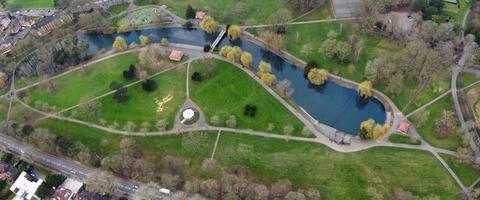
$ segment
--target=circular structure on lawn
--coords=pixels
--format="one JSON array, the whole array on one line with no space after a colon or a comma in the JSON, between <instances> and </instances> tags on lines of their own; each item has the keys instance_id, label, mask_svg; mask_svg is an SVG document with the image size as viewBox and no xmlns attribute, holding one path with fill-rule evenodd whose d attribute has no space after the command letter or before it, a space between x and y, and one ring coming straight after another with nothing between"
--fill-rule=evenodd
<instances>
[{"instance_id":1,"label":"circular structure on lawn","mask_svg":"<svg viewBox=\"0 0 480 200\"><path fill-rule=\"evenodd\" d=\"M187 120L189 120L194 119L192 118L196 115L195 114L194 110L189 108L189 109L184 110L182 114L182 117Z\"/></svg>"},{"instance_id":2,"label":"circular structure on lawn","mask_svg":"<svg viewBox=\"0 0 480 200\"><path fill-rule=\"evenodd\" d=\"M199 114L198 113L195 109L191 108L187 108L182 111L180 118L182 124L190 125L195 123L198 119Z\"/></svg>"}]
</instances>

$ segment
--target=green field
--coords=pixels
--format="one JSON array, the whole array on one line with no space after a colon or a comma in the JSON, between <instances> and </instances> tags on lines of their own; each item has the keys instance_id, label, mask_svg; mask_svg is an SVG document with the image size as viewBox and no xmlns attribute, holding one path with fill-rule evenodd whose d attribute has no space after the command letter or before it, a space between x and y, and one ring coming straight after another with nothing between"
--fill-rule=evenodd
<instances>
[{"instance_id":1,"label":"green field","mask_svg":"<svg viewBox=\"0 0 480 200\"><path fill-rule=\"evenodd\" d=\"M403 135L399 133L397 134L393 134L388 138L390 142L394 143L409 144L416 145L420 145L421 143L421 141L414 138L410 137L406 135Z\"/></svg>"},{"instance_id":2,"label":"green field","mask_svg":"<svg viewBox=\"0 0 480 200\"><path fill-rule=\"evenodd\" d=\"M430 113L427 121L424 125L420 127L416 126L416 128L419 133L425 141L432 145L436 147L448 149L454 151L461 145L461 136L455 131L449 136L444 137L440 137L435 134L436 121L442 116L443 110L447 109L448 110L453 110L453 104L450 95L447 95L433 104L426 108ZM412 117L408 119L411 119L412 123L416 124L415 119L414 121Z\"/></svg>"},{"instance_id":3,"label":"green field","mask_svg":"<svg viewBox=\"0 0 480 200\"><path fill-rule=\"evenodd\" d=\"M12 3L16 5L20 8L53 8L54 6L54 0L6 0L10 3Z\"/></svg>"},{"instance_id":4,"label":"green field","mask_svg":"<svg viewBox=\"0 0 480 200\"><path fill-rule=\"evenodd\" d=\"M122 71L128 69L129 65L138 63L138 58L136 54L128 53L111 58L88 67L84 70L81 69L75 72L53 80L50 82L57 88L55 91L51 90L47 90L44 86L38 86L28 90L28 98L26 102L38 108L43 104L46 103L51 106L54 106L58 108L66 108L78 104L80 99L85 96L98 96L110 91L109 85L112 81L116 81L119 83L126 83L122 75Z\"/></svg>"},{"instance_id":5,"label":"green field","mask_svg":"<svg viewBox=\"0 0 480 200\"><path fill-rule=\"evenodd\" d=\"M320 144L279 140L239 134L222 133L216 152L216 158L224 169L234 165L241 166L249 176L259 181L269 184L277 180L287 178L294 183L295 188L317 188L325 199L372 199L372 195L380 195L381 199L389 199L396 188L403 188L419 196L435 195L446 200L454 199L460 191L448 173L432 155L426 152L394 148L376 148L356 153L338 153ZM202 177L215 177L215 174L205 175L199 167L202 160L208 157L212 150L216 134L210 134L204 137L204 146L193 150L182 142L182 135L162 137L140 137L134 138L148 154L146 156L155 156L159 158L166 155L172 155L185 158L190 168L190 174L196 174ZM55 133L80 141L103 156L109 155L118 150L118 143L121 137L86 127L65 122L46 120L37 126L49 128ZM109 140L108 144L103 146L101 140Z\"/></svg>"},{"instance_id":6,"label":"green field","mask_svg":"<svg viewBox=\"0 0 480 200\"><path fill-rule=\"evenodd\" d=\"M127 92L128 98L127 102L121 103L116 102L113 98L113 94L104 97L99 100L102 106L99 116L98 116L93 119L86 118L79 115L80 119L94 122L98 124L100 119L106 120L107 124L111 124L115 122L119 123L122 127L126 122L130 121L136 124L136 131L140 130L142 122L148 122L151 126L150 131L156 130L154 126L159 120L167 119L168 125L168 129L173 128L175 116L184 102L185 100L185 67L181 67L176 69L165 72L153 78L152 80L156 81L158 86L157 90L149 93L142 89L141 83L128 87ZM173 98L165 104L164 110L161 112L157 112L157 107L156 100L160 101L167 96L172 96Z\"/></svg>"},{"instance_id":7,"label":"green field","mask_svg":"<svg viewBox=\"0 0 480 200\"><path fill-rule=\"evenodd\" d=\"M273 132L278 133L283 133L283 127L289 124L294 126L295 130L292 135L300 136L303 124L259 84L255 81L247 74L234 66L225 62L215 60L213 66L213 72L211 76L198 83L194 81L190 86L190 91L192 100L197 103L204 112L208 121L212 115L218 115L222 121L222 126L225 126L225 122L230 115L235 115L237 119L237 128L250 129L262 131L267 131L268 123L272 123L274 126ZM243 114L244 108L248 104L257 105L257 113L255 117L248 117ZM204 64L200 62L195 62L190 72L204 72Z\"/></svg>"},{"instance_id":8,"label":"green field","mask_svg":"<svg viewBox=\"0 0 480 200\"><path fill-rule=\"evenodd\" d=\"M474 1L472 0L458 0L459 4L457 5L458 4L445 3L445 6L443 10L443 15L450 16L452 17L453 21L454 24L458 27L460 27L462 23L465 14L471 7L471 3L469 3Z\"/></svg>"},{"instance_id":9,"label":"green field","mask_svg":"<svg viewBox=\"0 0 480 200\"><path fill-rule=\"evenodd\" d=\"M114 6L109 9L110 12L115 15L119 14L127 9L128 9L128 8L130 4L126 3L122 3L124 4L121 4Z\"/></svg>"},{"instance_id":10,"label":"green field","mask_svg":"<svg viewBox=\"0 0 480 200\"><path fill-rule=\"evenodd\" d=\"M469 86L469 85L478 81L480 81L480 77L476 75L467 73L461 73L459 76L457 81L457 85L458 89L460 89Z\"/></svg>"},{"instance_id":11,"label":"green field","mask_svg":"<svg viewBox=\"0 0 480 200\"><path fill-rule=\"evenodd\" d=\"M188 4L192 5L196 9L202 11L206 11L218 21L224 24L241 24L250 21L258 23L264 23L270 15L274 13L278 10L285 7L283 0L271 0L267 1L251 0L245 0L241 1L235 0L222 0L220 4L217 0L158 0L160 5L166 5L180 17L185 17L185 11ZM234 10L240 7L239 15L233 14ZM243 6L237 6L240 1Z\"/></svg>"},{"instance_id":12,"label":"green field","mask_svg":"<svg viewBox=\"0 0 480 200\"><path fill-rule=\"evenodd\" d=\"M323 6L308 14L296 20L297 21L306 21L313 20L330 19L334 18L334 16L331 3L332 3L331 0L326 0L324 5Z\"/></svg>"},{"instance_id":13,"label":"green field","mask_svg":"<svg viewBox=\"0 0 480 200\"><path fill-rule=\"evenodd\" d=\"M441 154L441 156L453 170L457 176L458 176L465 186L469 186L475 182L480 176L480 169L476 169L464 162L452 156L446 155Z\"/></svg>"}]
</instances>

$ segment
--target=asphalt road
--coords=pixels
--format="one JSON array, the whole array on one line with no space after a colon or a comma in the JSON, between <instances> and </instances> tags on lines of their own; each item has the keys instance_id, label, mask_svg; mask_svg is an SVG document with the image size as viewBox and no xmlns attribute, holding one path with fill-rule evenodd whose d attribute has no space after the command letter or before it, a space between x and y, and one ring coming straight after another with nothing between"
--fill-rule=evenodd
<instances>
[{"instance_id":1,"label":"asphalt road","mask_svg":"<svg viewBox=\"0 0 480 200\"><path fill-rule=\"evenodd\" d=\"M0 134L0 150L12 153L20 156L32 158L36 163L41 165L47 168L52 169L70 177L76 178L82 180L84 180L88 175L96 170L96 169L84 166L73 161L56 157L49 154L43 152L31 146L27 146L23 144L17 140L3 134ZM134 197L140 185L140 183L116 177L115 178L115 183L116 190L114 196L125 196Z\"/></svg>"}]
</instances>

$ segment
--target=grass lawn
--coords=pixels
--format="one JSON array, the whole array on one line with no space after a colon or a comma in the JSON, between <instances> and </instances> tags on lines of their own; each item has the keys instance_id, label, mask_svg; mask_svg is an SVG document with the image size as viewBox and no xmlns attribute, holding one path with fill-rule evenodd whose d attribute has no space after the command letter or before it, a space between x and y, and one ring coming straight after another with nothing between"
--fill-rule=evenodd
<instances>
[{"instance_id":1,"label":"grass lawn","mask_svg":"<svg viewBox=\"0 0 480 200\"><path fill-rule=\"evenodd\" d=\"M471 84L475 82L480 81L480 77L477 76L477 75L466 73L461 73L457 81L457 85L458 89L460 89L470 85Z\"/></svg>"},{"instance_id":2,"label":"grass lawn","mask_svg":"<svg viewBox=\"0 0 480 200\"><path fill-rule=\"evenodd\" d=\"M417 139L413 138L406 135L398 134L393 134L389 137L389 141L393 143L411 144L414 145L420 145L421 143L422 142Z\"/></svg>"},{"instance_id":3,"label":"grass lawn","mask_svg":"<svg viewBox=\"0 0 480 200\"><path fill-rule=\"evenodd\" d=\"M100 119L106 120L107 124L112 124L114 121L120 124L120 129L125 125L127 121L135 122L137 131L140 129L143 122L148 122L151 126L151 131L156 130L154 126L159 120L166 119L168 122L168 129L173 128L176 113L179 111L185 100L185 67L183 66L176 69L170 70L151 79L156 81L158 86L157 90L149 93L142 89L142 83L127 88L128 101L124 103L118 103L113 98L113 94L102 98L100 100L102 107L99 116L97 116L92 119L85 118L85 116L77 116L81 119L98 123ZM156 100L162 101L162 99L170 95L174 97L165 104L164 110L161 112L157 112L157 107Z\"/></svg>"},{"instance_id":4,"label":"grass lawn","mask_svg":"<svg viewBox=\"0 0 480 200\"><path fill-rule=\"evenodd\" d=\"M138 58L136 54L132 53L128 53L100 62L83 70L80 70L75 72L51 81L52 84L57 88L56 91L48 90L42 86L35 87L27 91L29 92L27 103L39 107L44 103L60 108L66 108L78 104L80 99L85 96L97 96L110 91L110 83L115 80L119 83L125 83L122 73L122 71L128 69L129 65L138 63Z\"/></svg>"},{"instance_id":5,"label":"grass lawn","mask_svg":"<svg viewBox=\"0 0 480 200\"><path fill-rule=\"evenodd\" d=\"M449 155L441 154L441 156L453 170L457 175L463 183L467 187L474 183L480 176L480 170L476 169L464 162L460 160L455 157Z\"/></svg>"},{"instance_id":6,"label":"grass lawn","mask_svg":"<svg viewBox=\"0 0 480 200\"><path fill-rule=\"evenodd\" d=\"M332 10L331 0L326 0L324 5L316 10L310 13L309 14L298 19L295 21L306 21L313 20L330 19L334 18L334 14Z\"/></svg>"},{"instance_id":7,"label":"grass lawn","mask_svg":"<svg viewBox=\"0 0 480 200\"><path fill-rule=\"evenodd\" d=\"M263 181L268 184L277 180L287 178L293 182L295 187L302 188L314 188L319 190L325 199L371 199L374 192L380 194L382 199L389 199L396 188L403 188L418 196L436 195L443 199L454 199L460 190L446 171L434 157L427 152L393 148L376 148L356 153L337 153L320 144L279 140L238 134L222 133L216 152L216 158L219 162L222 171L233 165L243 166L247 173L258 181ZM217 134L208 134L204 136L202 147L192 149L183 135L159 137L133 137L146 152L148 156L155 156L159 157L167 155L179 156L186 159L191 174L195 174L205 177L212 177L212 175L205 175L199 168L202 160L210 155ZM118 143L121 137L79 125L66 122L46 120L36 126L50 128L53 133L60 134L79 141L103 155L108 155L118 150ZM102 140L107 140L106 145L102 146Z\"/></svg>"},{"instance_id":8,"label":"grass lawn","mask_svg":"<svg viewBox=\"0 0 480 200\"><path fill-rule=\"evenodd\" d=\"M242 0L240 4L238 0L222 0L220 4L218 0L159 0L159 3L166 5L180 17L185 17L185 12L188 4L192 5L193 8L202 11L206 11L218 21L224 24L241 24L250 21L259 23L263 23L267 21L267 18L278 10L286 7L283 0L271 0L267 1L257 0ZM241 16L237 16L233 14L234 10L243 7L243 9L239 9Z\"/></svg>"},{"instance_id":9,"label":"grass lawn","mask_svg":"<svg viewBox=\"0 0 480 200\"><path fill-rule=\"evenodd\" d=\"M451 16L453 20L453 22L456 26L460 27L462 24L463 19L466 12L470 9L472 0L458 0L460 8L459 8L457 4L445 3L445 6L443 10L443 15Z\"/></svg>"},{"instance_id":10,"label":"grass lawn","mask_svg":"<svg viewBox=\"0 0 480 200\"><path fill-rule=\"evenodd\" d=\"M453 180L439 162L430 154L426 152L393 148L376 148L356 153L337 153L319 144L271 139L235 134L223 134L217 147L216 158L222 165L228 166L237 165L244 166L249 173L268 183L281 179L289 179L299 188L314 188L320 190L324 199L373 199L372 193L378 193L382 199L390 199L391 195L395 189L400 188L410 191L415 195L424 196L431 194L437 195L444 199L452 199L459 191Z\"/></svg>"},{"instance_id":11,"label":"grass lawn","mask_svg":"<svg viewBox=\"0 0 480 200\"><path fill-rule=\"evenodd\" d=\"M120 13L126 10L127 8L128 10L129 4L130 3L124 3L122 4L116 5L112 7L110 7L109 11L113 14L115 15Z\"/></svg>"},{"instance_id":12,"label":"grass lawn","mask_svg":"<svg viewBox=\"0 0 480 200\"><path fill-rule=\"evenodd\" d=\"M247 74L230 64L222 61L215 60L213 66L213 72L209 79L205 77L200 83L194 82L190 85L191 97L200 107L204 112L208 121L212 115L217 115L221 118L222 126L225 126L225 122L230 115L235 115L237 119L237 127L240 128L267 131L268 123L272 123L275 126L273 132L282 134L284 126L290 124L294 126L295 130L293 135L299 136L303 128L303 124L270 94ZM257 106L257 112L255 117L248 117L243 114L245 105L250 104ZM204 72L204 64L197 62L192 65L191 73L198 71Z\"/></svg>"},{"instance_id":13,"label":"grass lawn","mask_svg":"<svg viewBox=\"0 0 480 200\"><path fill-rule=\"evenodd\" d=\"M156 23L160 22L161 18L159 16L161 12L161 9L157 8L146 8L139 10L135 11L132 13L124 15L117 20L113 20L116 25L120 27L132 25L140 25L145 24Z\"/></svg>"},{"instance_id":14,"label":"grass lawn","mask_svg":"<svg viewBox=\"0 0 480 200\"><path fill-rule=\"evenodd\" d=\"M54 0L7 0L7 1L15 4L20 8L53 8L54 6Z\"/></svg>"},{"instance_id":15,"label":"grass lawn","mask_svg":"<svg viewBox=\"0 0 480 200\"><path fill-rule=\"evenodd\" d=\"M164 156L169 155L184 158L190 167L190 173L201 173L201 163L205 158L209 158L216 138L216 134L203 134L201 139L202 143L194 147L188 143L185 137L187 134L176 135L157 137L132 137L130 138L137 142L144 152L146 156L157 157L160 161ZM81 142L102 157L108 156L119 152L119 144L123 136L113 134L89 127L68 122L53 120L48 119L40 122L36 127L41 127L50 129L52 133L66 137Z\"/></svg>"},{"instance_id":16,"label":"grass lawn","mask_svg":"<svg viewBox=\"0 0 480 200\"><path fill-rule=\"evenodd\" d=\"M310 24L289 26L287 29L287 45L286 50L295 56L307 62L313 60L317 62L321 68L327 69L329 72L354 81L360 82L364 80L364 73L367 62L382 55L382 53L395 52L401 51L403 46L377 36L359 33L354 33L351 26L351 22L345 21L343 22L337 22ZM348 41L350 36L354 34L362 38L365 42L365 47L362 55L359 61L353 64L343 64L324 57L318 51L322 43L327 37L329 31L337 31L342 30L337 39L343 41ZM448 90L449 86L449 80L446 76L445 79L433 81L417 98L409 107L405 109L405 113L412 111L439 95ZM417 88L417 84L406 81L404 90L399 94L394 94L387 92L385 85L375 85L373 86L388 95L401 110L404 107L415 92ZM302 52L303 46L308 44L312 46L312 50L308 55ZM300 38L296 44L296 38L297 32Z\"/></svg>"},{"instance_id":17,"label":"grass lawn","mask_svg":"<svg viewBox=\"0 0 480 200\"><path fill-rule=\"evenodd\" d=\"M460 148L461 140L461 136L455 131L449 136L444 137L440 137L435 134L436 125L436 121L442 116L443 110L453 110L453 104L450 95L447 95L433 104L426 108L430 113L427 121L424 125L420 127L416 126L416 128L420 135L430 144L436 147L448 149L454 151L456 151L459 146ZM412 117L408 118L413 122L412 123L416 124L415 119L414 121Z\"/></svg>"}]
</instances>

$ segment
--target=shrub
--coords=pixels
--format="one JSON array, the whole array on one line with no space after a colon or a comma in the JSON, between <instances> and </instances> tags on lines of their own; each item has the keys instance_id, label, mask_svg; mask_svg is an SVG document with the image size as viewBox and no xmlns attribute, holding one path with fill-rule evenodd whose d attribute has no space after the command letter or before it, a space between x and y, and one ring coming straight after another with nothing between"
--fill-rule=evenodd
<instances>
[{"instance_id":1,"label":"shrub","mask_svg":"<svg viewBox=\"0 0 480 200\"><path fill-rule=\"evenodd\" d=\"M142 84L142 87L145 91L150 92L152 92L156 90L158 86L156 82L156 81L149 79L145 80Z\"/></svg>"},{"instance_id":2,"label":"shrub","mask_svg":"<svg viewBox=\"0 0 480 200\"><path fill-rule=\"evenodd\" d=\"M231 128L235 128L237 124L237 121L235 116L233 115L232 114L226 122L227 127Z\"/></svg>"},{"instance_id":3,"label":"shrub","mask_svg":"<svg viewBox=\"0 0 480 200\"><path fill-rule=\"evenodd\" d=\"M187 5L185 17L187 18L185 19L194 19L196 14L195 8L194 10L193 8L190 4L188 5Z\"/></svg>"},{"instance_id":4,"label":"shrub","mask_svg":"<svg viewBox=\"0 0 480 200\"><path fill-rule=\"evenodd\" d=\"M128 70L123 71L123 77L127 80L131 80L135 78L136 76L135 72L136 70L134 65L132 64L130 65Z\"/></svg>"},{"instance_id":5,"label":"shrub","mask_svg":"<svg viewBox=\"0 0 480 200\"><path fill-rule=\"evenodd\" d=\"M112 90L117 90L123 87L123 85L115 81L113 81L112 83L111 81L110 88Z\"/></svg>"},{"instance_id":6,"label":"shrub","mask_svg":"<svg viewBox=\"0 0 480 200\"><path fill-rule=\"evenodd\" d=\"M215 126L219 126L220 124L220 117L217 115L213 115L210 119L210 123Z\"/></svg>"},{"instance_id":7,"label":"shrub","mask_svg":"<svg viewBox=\"0 0 480 200\"><path fill-rule=\"evenodd\" d=\"M192 80L198 82L202 81L201 80L201 74L198 72L194 72L192 75Z\"/></svg>"},{"instance_id":8,"label":"shrub","mask_svg":"<svg viewBox=\"0 0 480 200\"><path fill-rule=\"evenodd\" d=\"M115 91L114 96L113 94L113 98L119 103L122 103L127 101L128 99L127 92L127 88L126 88L122 86L123 87L121 87Z\"/></svg>"},{"instance_id":9,"label":"shrub","mask_svg":"<svg viewBox=\"0 0 480 200\"><path fill-rule=\"evenodd\" d=\"M247 104L244 109L244 114L247 116L251 117L255 117L257 109L258 108L254 105Z\"/></svg>"},{"instance_id":10,"label":"shrub","mask_svg":"<svg viewBox=\"0 0 480 200\"><path fill-rule=\"evenodd\" d=\"M182 27L189 29L193 27L193 23L189 21L188 21L182 25L184 26Z\"/></svg>"},{"instance_id":11,"label":"shrub","mask_svg":"<svg viewBox=\"0 0 480 200\"><path fill-rule=\"evenodd\" d=\"M211 50L211 46L209 44L205 44L207 45L204 45L203 50L205 52L209 52Z\"/></svg>"}]
</instances>

